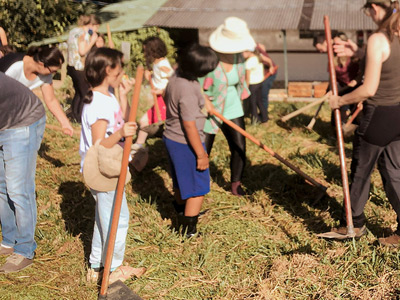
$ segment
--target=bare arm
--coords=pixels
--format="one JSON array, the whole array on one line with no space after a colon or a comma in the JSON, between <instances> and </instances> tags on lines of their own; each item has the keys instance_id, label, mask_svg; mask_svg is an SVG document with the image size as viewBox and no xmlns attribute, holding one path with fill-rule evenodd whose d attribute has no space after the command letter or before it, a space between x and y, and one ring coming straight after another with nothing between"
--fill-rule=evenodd
<instances>
[{"instance_id":1,"label":"bare arm","mask_svg":"<svg viewBox=\"0 0 400 300\"><path fill-rule=\"evenodd\" d=\"M123 127L105 139L105 137L108 121L102 119L98 119L91 127L92 139L94 145L97 140L101 140L100 144L105 147L110 148L119 142L121 138L129 136L133 136L136 132L137 126L135 122L129 122L125 123Z\"/></svg>"},{"instance_id":2,"label":"bare arm","mask_svg":"<svg viewBox=\"0 0 400 300\"><path fill-rule=\"evenodd\" d=\"M332 109L334 109L347 104L358 103L376 94L379 84L382 65L385 60L390 56L390 46L386 37L381 33L375 33L369 38L367 46L367 57L364 81L363 84L352 92L341 97L337 96L331 96L329 100Z\"/></svg>"},{"instance_id":3,"label":"bare arm","mask_svg":"<svg viewBox=\"0 0 400 300\"><path fill-rule=\"evenodd\" d=\"M250 83L250 70L247 70L246 68L245 76L245 80L247 84L248 87L250 85L249 81Z\"/></svg>"},{"instance_id":4,"label":"bare arm","mask_svg":"<svg viewBox=\"0 0 400 300\"><path fill-rule=\"evenodd\" d=\"M206 110L209 115L213 115L213 112L215 108L214 107L208 95L204 94L205 100L205 106Z\"/></svg>"},{"instance_id":5,"label":"bare arm","mask_svg":"<svg viewBox=\"0 0 400 300\"><path fill-rule=\"evenodd\" d=\"M197 158L197 169L200 170L206 170L209 166L208 154L206 152L201 142L200 136L197 129L195 121L183 121L183 126L187 135L190 146L192 147L196 154Z\"/></svg>"},{"instance_id":6,"label":"bare arm","mask_svg":"<svg viewBox=\"0 0 400 300\"><path fill-rule=\"evenodd\" d=\"M60 123L64 133L70 136L74 135L73 134L73 129L59 102L55 96L53 86L52 84L44 84L41 86L41 90L43 95L44 101L47 107Z\"/></svg>"},{"instance_id":7,"label":"bare arm","mask_svg":"<svg viewBox=\"0 0 400 300\"><path fill-rule=\"evenodd\" d=\"M346 41L340 40L336 41L333 47L334 52L340 57L344 56L353 57L363 58L365 55L365 49L363 48L358 47L356 43L355 43L350 39Z\"/></svg>"},{"instance_id":8,"label":"bare arm","mask_svg":"<svg viewBox=\"0 0 400 300\"><path fill-rule=\"evenodd\" d=\"M98 36L99 35L95 32L94 31L90 38L89 43L86 42L84 38L84 34L79 37L78 44L78 49L79 55L83 57L84 56L88 53L95 44L97 40Z\"/></svg>"},{"instance_id":9,"label":"bare arm","mask_svg":"<svg viewBox=\"0 0 400 300\"><path fill-rule=\"evenodd\" d=\"M130 108L127 96L129 92L132 88L135 82L135 79L131 79L127 78L129 79L122 79L119 88L120 104L124 119L126 122L129 118Z\"/></svg>"},{"instance_id":10,"label":"bare arm","mask_svg":"<svg viewBox=\"0 0 400 300\"><path fill-rule=\"evenodd\" d=\"M0 39L3 46L8 45L7 37L6 34L5 30L1 27L0 28Z\"/></svg>"}]
</instances>

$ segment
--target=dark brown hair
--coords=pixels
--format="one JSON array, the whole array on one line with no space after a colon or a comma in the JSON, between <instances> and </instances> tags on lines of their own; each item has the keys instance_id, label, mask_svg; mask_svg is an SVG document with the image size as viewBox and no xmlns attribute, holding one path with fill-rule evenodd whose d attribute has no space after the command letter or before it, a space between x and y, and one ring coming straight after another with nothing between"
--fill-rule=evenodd
<instances>
[{"instance_id":1,"label":"dark brown hair","mask_svg":"<svg viewBox=\"0 0 400 300\"><path fill-rule=\"evenodd\" d=\"M155 59L161 58L166 56L168 52L165 43L158 37L151 37L146 39L143 43L143 48L146 60L146 65L148 69L151 69L151 66Z\"/></svg>"},{"instance_id":2,"label":"dark brown hair","mask_svg":"<svg viewBox=\"0 0 400 300\"><path fill-rule=\"evenodd\" d=\"M101 23L101 21L99 17L93 14L89 14L91 15L81 15L78 20L78 26L82 26L91 24L92 25L100 25Z\"/></svg>"},{"instance_id":3,"label":"dark brown hair","mask_svg":"<svg viewBox=\"0 0 400 300\"><path fill-rule=\"evenodd\" d=\"M107 75L106 68L109 67L112 69L116 68L119 65L123 66L122 59L123 53L117 50L109 48L103 47L90 52L86 58L85 65L85 77L91 88L97 87L103 82ZM93 93L91 89L90 89L84 100L84 103L91 103L93 97Z\"/></svg>"},{"instance_id":4,"label":"dark brown hair","mask_svg":"<svg viewBox=\"0 0 400 300\"><path fill-rule=\"evenodd\" d=\"M64 57L61 51L56 47L50 47L46 45L47 46L33 46L28 49L26 55L31 56L35 62L39 62L43 63L45 67L55 66L57 67L61 67L61 66L64 62Z\"/></svg>"},{"instance_id":5,"label":"dark brown hair","mask_svg":"<svg viewBox=\"0 0 400 300\"><path fill-rule=\"evenodd\" d=\"M179 76L185 78L189 80L197 80L198 77L202 77L206 75L217 67L219 60L217 55L211 48L202 46L198 44L192 44L180 52L178 56L178 67L177 72Z\"/></svg>"}]
</instances>

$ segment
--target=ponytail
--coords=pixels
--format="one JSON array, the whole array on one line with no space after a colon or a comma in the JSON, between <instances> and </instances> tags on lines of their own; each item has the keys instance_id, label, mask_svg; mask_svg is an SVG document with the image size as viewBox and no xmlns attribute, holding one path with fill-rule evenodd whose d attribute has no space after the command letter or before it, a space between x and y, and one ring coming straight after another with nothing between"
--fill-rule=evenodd
<instances>
[{"instance_id":1,"label":"ponytail","mask_svg":"<svg viewBox=\"0 0 400 300\"><path fill-rule=\"evenodd\" d=\"M84 98L83 103L88 104L90 104L92 102L93 98L93 93L92 89L89 89L87 93Z\"/></svg>"},{"instance_id":2,"label":"ponytail","mask_svg":"<svg viewBox=\"0 0 400 300\"><path fill-rule=\"evenodd\" d=\"M380 29L386 32L388 36L390 41L392 41L396 33L399 32L400 26L400 13L398 10L390 16L380 27Z\"/></svg>"}]
</instances>

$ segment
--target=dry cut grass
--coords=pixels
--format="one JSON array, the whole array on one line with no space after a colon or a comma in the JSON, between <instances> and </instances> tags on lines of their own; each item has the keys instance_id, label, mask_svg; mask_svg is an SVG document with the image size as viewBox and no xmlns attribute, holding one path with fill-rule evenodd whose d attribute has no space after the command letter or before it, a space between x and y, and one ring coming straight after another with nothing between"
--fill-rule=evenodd
<instances>
[{"instance_id":1,"label":"dry cut grass","mask_svg":"<svg viewBox=\"0 0 400 300\"><path fill-rule=\"evenodd\" d=\"M340 172L335 140L329 122L330 115L328 107L324 107L312 133L304 129L314 112L310 111L291 120L284 126L276 120L297 108L302 104L272 103L270 112L271 118L267 127L246 125L248 131L311 176L329 187L327 196L316 202L319 191L251 142L247 142L247 164L242 184L250 195L242 198L232 196L229 192L229 150L223 135L218 135L211 157L212 191L206 197L204 205L205 214L199 219L200 236L184 241L172 230L176 218L172 206L172 187L165 150L161 140L157 138L149 139L149 163L141 174L132 171L132 180L126 188L131 216L126 249L126 262L134 266L145 266L149 269L143 277L126 281L127 285L144 299L170 300L175 299L195 300L204 299L260 300L265 299L398 299L400 294L399 252L395 249L383 248L376 243L377 237L389 234L395 223L395 216L385 197L379 176L375 171L372 182L371 196L366 208L369 234L358 241L330 242L316 238L316 234L338 224L342 200ZM58 132L47 130L38 157L36 181L37 187L38 221L36 235L38 246L34 265L20 273L0 276L0 299L24 300L29 299L97 299L97 286L86 283L85 278L94 217L94 202L79 172L79 139L66 137ZM351 141L345 143L347 157L351 156ZM144 100L141 106L142 113L149 104ZM49 116L49 122L55 124L54 119Z\"/></svg>"}]
</instances>

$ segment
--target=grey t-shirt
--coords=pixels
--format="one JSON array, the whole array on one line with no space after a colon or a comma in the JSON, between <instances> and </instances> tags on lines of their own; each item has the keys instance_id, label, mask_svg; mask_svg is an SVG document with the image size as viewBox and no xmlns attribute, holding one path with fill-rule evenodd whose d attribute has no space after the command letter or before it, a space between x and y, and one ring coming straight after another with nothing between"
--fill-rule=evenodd
<instances>
[{"instance_id":1,"label":"grey t-shirt","mask_svg":"<svg viewBox=\"0 0 400 300\"><path fill-rule=\"evenodd\" d=\"M2 130L26 126L30 125L42 118L45 114L45 109L40 99L28 88L19 82L1 72L0 73L0 131Z\"/></svg>"},{"instance_id":2,"label":"grey t-shirt","mask_svg":"<svg viewBox=\"0 0 400 300\"><path fill-rule=\"evenodd\" d=\"M165 101L167 109L166 116L164 136L167 138L179 143L188 144L188 140L184 131L183 121L195 121L202 142L204 142L205 136L203 130L206 117L201 111L205 103L204 97L201 92L201 88L198 81L190 81L175 75L169 79L169 82L166 88L165 97Z\"/></svg>"}]
</instances>

